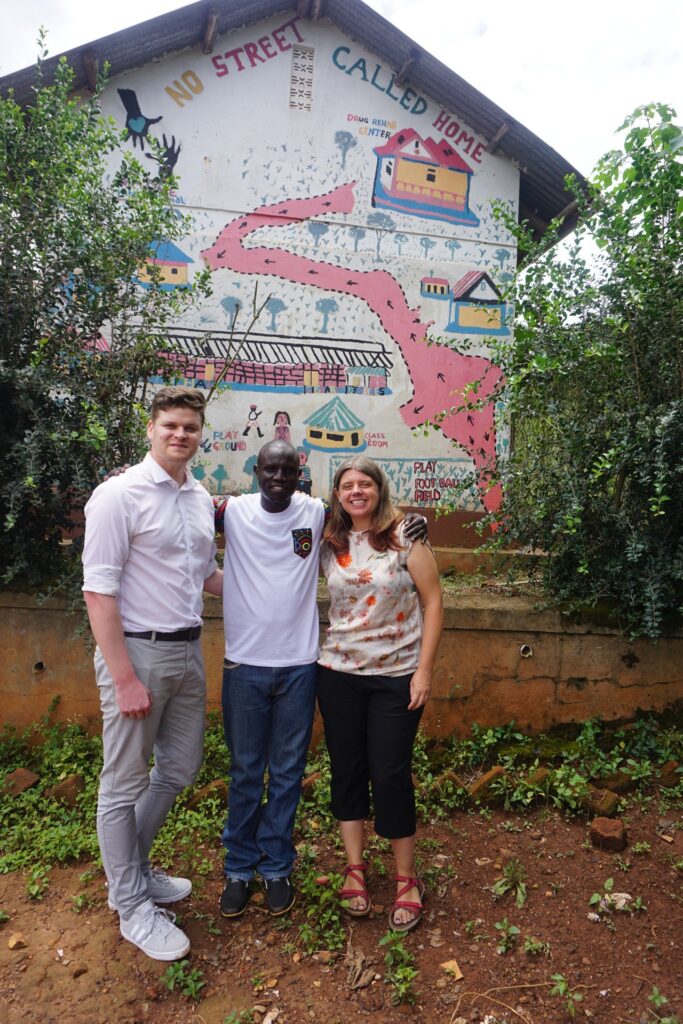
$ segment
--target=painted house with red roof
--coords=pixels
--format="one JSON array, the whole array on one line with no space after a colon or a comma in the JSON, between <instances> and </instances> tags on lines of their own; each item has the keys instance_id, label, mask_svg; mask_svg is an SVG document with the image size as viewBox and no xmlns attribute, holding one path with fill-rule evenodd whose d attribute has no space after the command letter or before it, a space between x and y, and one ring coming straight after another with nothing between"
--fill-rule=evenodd
<instances>
[{"instance_id":1,"label":"painted house with red roof","mask_svg":"<svg viewBox=\"0 0 683 1024\"><path fill-rule=\"evenodd\" d=\"M450 288L448 278L425 276L420 280L420 294L424 297L445 301L449 301L450 295Z\"/></svg>"},{"instance_id":2,"label":"painted house with red roof","mask_svg":"<svg viewBox=\"0 0 683 1024\"><path fill-rule=\"evenodd\" d=\"M372 199L372 206L386 208L425 218L440 220L477 227L480 219L469 210L469 193L473 171L445 138L437 142L431 138L423 139L414 128L397 131L385 144L374 149L377 160Z\"/></svg>"},{"instance_id":3,"label":"painted house with red roof","mask_svg":"<svg viewBox=\"0 0 683 1024\"><path fill-rule=\"evenodd\" d=\"M469 271L453 287L450 300L449 321L446 330L453 333L472 334L482 334L490 336L502 336L509 335L507 306L494 282L487 273L480 271Z\"/></svg>"}]
</instances>

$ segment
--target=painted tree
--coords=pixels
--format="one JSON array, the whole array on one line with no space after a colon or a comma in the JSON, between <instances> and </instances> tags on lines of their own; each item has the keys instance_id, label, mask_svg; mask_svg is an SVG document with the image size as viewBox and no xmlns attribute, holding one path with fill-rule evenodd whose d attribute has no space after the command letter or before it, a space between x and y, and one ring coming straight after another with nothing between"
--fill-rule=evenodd
<instances>
[{"instance_id":1,"label":"painted tree","mask_svg":"<svg viewBox=\"0 0 683 1024\"><path fill-rule=\"evenodd\" d=\"M498 248L493 254L494 259L499 262L502 269L505 265L512 257L510 250L506 248Z\"/></svg>"},{"instance_id":2,"label":"painted tree","mask_svg":"<svg viewBox=\"0 0 683 1024\"><path fill-rule=\"evenodd\" d=\"M357 139L349 131L337 131L334 137L335 145L339 148L342 159L341 168L345 168L347 152L357 146Z\"/></svg>"},{"instance_id":3,"label":"painted tree","mask_svg":"<svg viewBox=\"0 0 683 1024\"><path fill-rule=\"evenodd\" d=\"M233 329L242 306L242 302L239 297L233 296L227 296L222 299L220 304L226 312L228 316L228 324L230 329Z\"/></svg>"},{"instance_id":4,"label":"painted tree","mask_svg":"<svg viewBox=\"0 0 683 1024\"><path fill-rule=\"evenodd\" d=\"M316 250L320 240L329 230L328 225L321 221L311 221L307 224L307 228L313 237Z\"/></svg>"},{"instance_id":5,"label":"painted tree","mask_svg":"<svg viewBox=\"0 0 683 1024\"><path fill-rule=\"evenodd\" d=\"M407 235L400 233L394 233L394 243L398 249L398 255L401 256L402 254L402 249L403 245L407 243L409 239Z\"/></svg>"},{"instance_id":6,"label":"painted tree","mask_svg":"<svg viewBox=\"0 0 683 1024\"><path fill-rule=\"evenodd\" d=\"M144 159L145 167L121 146L121 132L99 113L102 79L91 99L72 99L74 73L62 57L47 83L44 40L41 33L32 97L24 109L11 96L0 99L0 290L0 419L4 444L0 456L0 578L6 586L70 585L76 588L80 576L77 557L80 540L67 547L61 544L64 528L70 527L99 478L100 469L139 459L144 450L148 378L172 371L158 351L167 346L168 325L176 321L206 281L203 271L189 289L162 290L158 270L152 264L150 288L140 288L134 280L160 241L180 242L190 224L172 203L173 176L153 178L156 165Z\"/></svg>"},{"instance_id":7,"label":"painted tree","mask_svg":"<svg viewBox=\"0 0 683 1024\"><path fill-rule=\"evenodd\" d=\"M264 307L271 316L270 330L273 332L277 331L276 317L287 308L283 300L278 297L270 297L266 302Z\"/></svg>"},{"instance_id":8,"label":"painted tree","mask_svg":"<svg viewBox=\"0 0 683 1024\"><path fill-rule=\"evenodd\" d=\"M337 312L339 307L334 298L324 298L316 302L316 309L323 314L323 322L320 329L321 333L328 333L328 322L330 314Z\"/></svg>"},{"instance_id":9,"label":"painted tree","mask_svg":"<svg viewBox=\"0 0 683 1024\"><path fill-rule=\"evenodd\" d=\"M419 244L424 251L425 258L427 258L430 250L434 248L437 244L435 240L428 236L421 236L419 240Z\"/></svg>"},{"instance_id":10,"label":"painted tree","mask_svg":"<svg viewBox=\"0 0 683 1024\"><path fill-rule=\"evenodd\" d=\"M382 212L378 211L370 214L367 219L367 224L375 230L376 234L376 254L375 261L380 262L380 251L382 239L385 233L394 229L395 225L393 218Z\"/></svg>"},{"instance_id":11,"label":"painted tree","mask_svg":"<svg viewBox=\"0 0 683 1024\"><path fill-rule=\"evenodd\" d=\"M366 233L365 229L359 226L353 226L349 228L349 232L354 240L354 252L358 252L359 242L365 237Z\"/></svg>"},{"instance_id":12,"label":"painted tree","mask_svg":"<svg viewBox=\"0 0 683 1024\"><path fill-rule=\"evenodd\" d=\"M454 260L456 251L462 247L460 242L456 239L448 239L445 244L446 248L450 251L450 256L452 262Z\"/></svg>"}]
</instances>

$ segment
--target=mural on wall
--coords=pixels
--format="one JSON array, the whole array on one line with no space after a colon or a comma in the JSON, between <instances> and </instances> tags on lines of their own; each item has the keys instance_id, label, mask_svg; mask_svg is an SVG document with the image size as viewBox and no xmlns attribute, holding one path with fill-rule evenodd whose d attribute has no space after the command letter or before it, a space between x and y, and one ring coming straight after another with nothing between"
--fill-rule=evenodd
<instances>
[{"instance_id":1,"label":"mural on wall","mask_svg":"<svg viewBox=\"0 0 683 1024\"><path fill-rule=\"evenodd\" d=\"M498 508L501 500L500 485L490 486L490 471L495 460L496 426L492 405L470 410L458 408L473 381L482 380L477 394L480 400L490 395L501 378L501 371L487 358L461 354L441 344L426 345L425 340L430 324L421 321L419 308L411 309L399 281L385 270L359 270L314 260L285 249L262 245L244 246L244 240L259 228L281 226L303 221L322 214L351 212L354 208L353 184L340 186L325 194L305 199L293 199L261 207L228 223L210 247L202 251L201 256L214 270L225 268L241 273L273 275L293 282L352 296L365 303L377 317L400 351L409 373L413 391L411 397L399 408L403 420L411 429L429 422L437 423L442 433L465 450L480 473L480 497L487 511Z\"/></svg>"},{"instance_id":2,"label":"mural on wall","mask_svg":"<svg viewBox=\"0 0 683 1024\"><path fill-rule=\"evenodd\" d=\"M328 452L339 451L351 453L359 453L367 447L364 435L364 424L339 397L336 397L303 421L307 428L304 444L306 447Z\"/></svg>"},{"instance_id":3,"label":"mural on wall","mask_svg":"<svg viewBox=\"0 0 683 1024\"><path fill-rule=\"evenodd\" d=\"M479 219L469 209L470 184L473 170L445 139L437 143L431 138L422 139L414 129L408 128L395 133L385 144L374 149L377 161L372 200L373 206L383 207L424 218L432 218L460 224L479 226Z\"/></svg>"},{"instance_id":4,"label":"mural on wall","mask_svg":"<svg viewBox=\"0 0 683 1024\"><path fill-rule=\"evenodd\" d=\"M222 374L221 385L237 390L303 393L365 394L380 396L391 395L389 379L393 364L390 354L382 342L373 342L362 339L332 339L305 336L297 339L253 331L244 340L226 331L211 330L210 334L198 329L179 327L168 331L169 350L162 353L166 362L182 380L200 387L210 387L213 381ZM162 377L152 379L152 383L162 383Z\"/></svg>"},{"instance_id":5,"label":"mural on wall","mask_svg":"<svg viewBox=\"0 0 683 1024\"><path fill-rule=\"evenodd\" d=\"M499 290L488 274L481 271L471 271L453 286L451 293L449 320L446 330L453 333L472 334L484 334L488 336L502 336L511 334L506 324L507 310Z\"/></svg>"},{"instance_id":6,"label":"mural on wall","mask_svg":"<svg viewBox=\"0 0 683 1024\"><path fill-rule=\"evenodd\" d=\"M195 261L172 242L158 242L150 246L151 257L144 266L140 268L133 280L143 288L151 288L154 279L158 289L164 291L172 291L178 288L189 288L188 267Z\"/></svg>"},{"instance_id":7,"label":"mural on wall","mask_svg":"<svg viewBox=\"0 0 683 1024\"><path fill-rule=\"evenodd\" d=\"M164 289L187 287L201 258L221 274L214 278L214 298L168 330L167 358L177 381L208 389L220 378L198 476L212 489L257 489L253 468L259 446L271 437L290 440L298 450L302 468L301 489L322 493L334 458L364 450L381 457L402 502L427 506L447 498L449 489L476 465L482 475L479 492L470 491L460 503L466 509L497 508L501 491L489 486L489 469L503 446L494 408L461 410L472 382L482 379L477 398L485 400L502 378L487 355L485 336L508 334L508 311L499 287L514 256L514 241L491 220L488 196L515 197L518 171L507 177L502 193L492 182L504 159L485 155L485 145L453 114L406 85L397 86L393 71L327 26L294 19L235 31L215 56L191 55L194 67L178 65L179 56L130 76L132 88L118 89L130 145L159 163L159 175L172 172L181 152L179 135L193 138L193 148L183 152L183 193L173 200L191 208L195 226L181 248L160 243L136 279L140 287L151 287L150 268ZM253 283L266 278L263 315L244 338L242 324L249 316ZM439 331L461 337L469 354L460 353L438 340ZM255 104L253 124L235 115L247 92ZM170 134L153 144L150 128L162 119ZM327 77L326 103L315 98Z\"/></svg>"}]
</instances>

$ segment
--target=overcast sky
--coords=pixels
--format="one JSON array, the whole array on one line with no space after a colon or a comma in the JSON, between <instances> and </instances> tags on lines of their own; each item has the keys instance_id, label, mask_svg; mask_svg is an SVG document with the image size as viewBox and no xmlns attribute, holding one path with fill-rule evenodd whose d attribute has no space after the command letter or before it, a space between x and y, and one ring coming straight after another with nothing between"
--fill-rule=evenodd
<instances>
[{"instance_id":1,"label":"overcast sky","mask_svg":"<svg viewBox=\"0 0 683 1024\"><path fill-rule=\"evenodd\" d=\"M615 145L614 130L636 106L653 101L672 104L683 121L683 2L676 0L574 0L566 4L543 0L489 0L484 4L459 0L369 0L371 6L562 154L586 175L600 155ZM27 66L35 59L37 27L47 27L49 51L56 54L139 22L141 11L146 19L184 5L173 0L117 0L113 3L100 3L96 0L4 0L0 9L0 75Z\"/></svg>"}]
</instances>

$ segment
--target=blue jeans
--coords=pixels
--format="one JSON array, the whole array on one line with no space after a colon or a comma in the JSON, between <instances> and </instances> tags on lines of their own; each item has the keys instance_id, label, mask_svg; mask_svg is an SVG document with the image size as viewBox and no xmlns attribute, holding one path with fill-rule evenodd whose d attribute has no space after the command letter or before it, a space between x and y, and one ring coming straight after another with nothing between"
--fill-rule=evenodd
<instances>
[{"instance_id":1,"label":"blue jeans","mask_svg":"<svg viewBox=\"0 0 683 1024\"><path fill-rule=\"evenodd\" d=\"M316 663L278 668L240 665L224 668L222 694L223 721L226 741L231 753L230 783L227 821L222 837L226 852L224 872L227 877L250 880L256 870L266 880L289 876L296 856L292 834L311 734L315 697ZM268 768L267 803L262 803L265 769Z\"/></svg>"}]
</instances>

